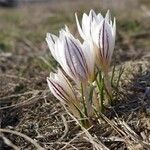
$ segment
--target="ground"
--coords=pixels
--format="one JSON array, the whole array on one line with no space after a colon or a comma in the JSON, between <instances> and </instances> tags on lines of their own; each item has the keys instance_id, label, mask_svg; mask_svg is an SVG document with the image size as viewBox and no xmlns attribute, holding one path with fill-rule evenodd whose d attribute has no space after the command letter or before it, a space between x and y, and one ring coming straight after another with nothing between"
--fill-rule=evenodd
<instances>
[{"instance_id":1,"label":"ground","mask_svg":"<svg viewBox=\"0 0 150 150\"><path fill-rule=\"evenodd\" d=\"M67 149L92 150L94 145L104 145L107 147L101 147L101 149L124 150L128 149L137 150L150 149L150 49L150 20L150 4L149 0L133 0L132 2L128 0L121 2L118 0L108 3L108 1L85 1L62 1L56 0L49 3L26 5L11 9L7 8L0 8L0 96L0 125L1 129L10 129L24 134L33 139L44 148L52 150ZM119 87L119 93L116 97L116 102L114 106L105 112L99 120L99 123L95 123L88 131L84 133L76 123L70 117L62 107L58 100L55 99L47 87L46 78L52 70L52 66L56 68L57 64L53 59L49 51L45 40L45 36L47 32L58 34L58 30L65 24L69 26L76 37L79 37L75 23L74 13L78 12L79 15L90 10L90 8L105 13L108 7L117 18L117 36L116 45L113 57L112 67L115 63L118 69L122 64L125 68L123 73ZM16 149L15 145L22 149L28 150L31 149L36 149L32 143L21 137L13 134L1 132L0 137L0 150L5 150ZM87 132L93 137L90 141L87 137ZM7 139L5 142L4 137Z\"/></svg>"}]
</instances>

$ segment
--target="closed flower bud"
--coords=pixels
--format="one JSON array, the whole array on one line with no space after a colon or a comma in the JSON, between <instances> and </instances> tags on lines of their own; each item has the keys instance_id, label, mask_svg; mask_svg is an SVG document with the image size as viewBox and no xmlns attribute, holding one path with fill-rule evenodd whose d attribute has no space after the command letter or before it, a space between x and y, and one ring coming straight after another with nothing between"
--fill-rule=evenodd
<instances>
[{"instance_id":1,"label":"closed flower bud","mask_svg":"<svg viewBox=\"0 0 150 150\"><path fill-rule=\"evenodd\" d=\"M75 39L71 33L69 31L67 27L66 26L66 30L61 30L59 36L60 37L57 37L51 34L48 34L46 40L49 46L51 52L53 56L70 78L74 80L76 83L83 82L87 82L88 80L92 80L94 75L94 70L95 56L91 50L91 44L87 43L89 42L84 42L82 45L79 40Z\"/></svg>"}]
</instances>

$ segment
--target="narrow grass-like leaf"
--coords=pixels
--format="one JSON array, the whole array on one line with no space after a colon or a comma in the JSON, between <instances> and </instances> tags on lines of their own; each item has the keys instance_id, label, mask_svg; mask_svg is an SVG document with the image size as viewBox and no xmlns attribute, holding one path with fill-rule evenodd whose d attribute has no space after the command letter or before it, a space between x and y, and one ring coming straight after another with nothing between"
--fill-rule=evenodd
<instances>
[{"instance_id":1,"label":"narrow grass-like leaf","mask_svg":"<svg viewBox=\"0 0 150 150\"><path fill-rule=\"evenodd\" d=\"M99 101L100 106L99 107L99 111L103 112L104 110L104 78L102 77L102 73L100 70L98 74L98 79L96 79L96 82L98 87L100 98L100 103Z\"/></svg>"},{"instance_id":2,"label":"narrow grass-like leaf","mask_svg":"<svg viewBox=\"0 0 150 150\"><path fill-rule=\"evenodd\" d=\"M96 86L90 85L87 98L87 103L86 101L87 105L87 107L88 113L87 111L89 118L92 114L93 116L94 111L92 110L94 109L93 106L94 102L93 104L93 94L95 87Z\"/></svg>"},{"instance_id":3,"label":"narrow grass-like leaf","mask_svg":"<svg viewBox=\"0 0 150 150\"><path fill-rule=\"evenodd\" d=\"M88 97L88 101L91 101L92 104L93 92L95 88L96 87L92 86L90 88L90 92Z\"/></svg>"},{"instance_id":4,"label":"narrow grass-like leaf","mask_svg":"<svg viewBox=\"0 0 150 150\"><path fill-rule=\"evenodd\" d=\"M118 88L120 80L124 70L124 68L125 67L121 66L119 72L119 73L116 84L116 88Z\"/></svg>"},{"instance_id":5,"label":"narrow grass-like leaf","mask_svg":"<svg viewBox=\"0 0 150 150\"><path fill-rule=\"evenodd\" d=\"M114 64L111 77L111 86L114 87L114 80L113 82L114 79L116 66Z\"/></svg>"},{"instance_id":6,"label":"narrow grass-like leaf","mask_svg":"<svg viewBox=\"0 0 150 150\"><path fill-rule=\"evenodd\" d=\"M81 83L81 97L82 101L83 109L85 116L88 116L87 111L86 105L84 97L84 90L83 83Z\"/></svg>"},{"instance_id":7,"label":"narrow grass-like leaf","mask_svg":"<svg viewBox=\"0 0 150 150\"><path fill-rule=\"evenodd\" d=\"M101 112L105 111L104 110L104 93L105 95L104 90L104 78L102 78L100 84L101 91L100 95L101 107Z\"/></svg>"}]
</instances>

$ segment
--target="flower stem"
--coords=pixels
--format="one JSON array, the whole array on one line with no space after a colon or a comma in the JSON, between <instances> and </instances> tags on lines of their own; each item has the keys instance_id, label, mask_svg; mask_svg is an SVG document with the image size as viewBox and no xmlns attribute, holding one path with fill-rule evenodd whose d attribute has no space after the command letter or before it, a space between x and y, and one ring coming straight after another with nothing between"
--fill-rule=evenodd
<instances>
[{"instance_id":1,"label":"flower stem","mask_svg":"<svg viewBox=\"0 0 150 150\"><path fill-rule=\"evenodd\" d=\"M81 84L81 96L83 107L84 113L87 118L88 114L87 116L87 110L85 101L84 96L84 87L82 82Z\"/></svg>"},{"instance_id":2,"label":"flower stem","mask_svg":"<svg viewBox=\"0 0 150 150\"><path fill-rule=\"evenodd\" d=\"M111 83L109 79L108 73L105 73L104 80L105 85L106 89L106 91L108 95L109 104L112 105L113 104L112 97L112 90Z\"/></svg>"},{"instance_id":3,"label":"flower stem","mask_svg":"<svg viewBox=\"0 0 150 150\"><path fill-rule=\"evenodd\" d=\"M103 81L101 80L102 81L98 81L98 79L96 79L96 83L98 87L100 96L100 103L98 104L100 104L99 108L100 112L103 112L104 110L104 103L103 105L104 99L103 86L101 82Z\"/></svg>"}]
</instances>

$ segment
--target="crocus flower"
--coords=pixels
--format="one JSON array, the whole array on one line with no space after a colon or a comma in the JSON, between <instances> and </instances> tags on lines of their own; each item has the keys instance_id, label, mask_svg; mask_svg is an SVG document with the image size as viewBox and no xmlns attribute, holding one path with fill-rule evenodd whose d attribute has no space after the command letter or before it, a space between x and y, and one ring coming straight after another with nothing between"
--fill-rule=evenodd
<instances>
[{"instance_id":1,"label":"crocus flower","mask_svg":"<svg viewBox=\"0 0 150 150\"><path fill-rule=\"evenodd\" d=\"M84 82L91 79L92 80L94 73L94 56L91 50L90 45L85 41L82 45L79 40L75 39L68 29L67 26L65 30L61 30L58 37L52 34L48 33L46 39L47 42L50 49L51 53L56 60L61 66L66 73L76 82Z\"/></svg>"},{"instance_id":2,"label":"crocus flower","mask_svg":"<svg viewBox=\"0 0 150 150\"><path fill-rule=\"evenodd\" d=\"M80 103L76 96L75 91L69 81L65 76L61 70L59 68L57 73L52 73L51 71L50 76L51 77L47 77L48 87L49 85L50 90L55 97L63 103L63 104L68 106L70 110L71 109L72 109L71 111L77 115L78 114L78 110L80 106L79 106L80 104L78 103Z\"/></svg>"},{"instance_id":3,"label":"crocus flower","mask_svg":"<svg viewBox=\"0 0 150 150\"><path fill-rule=\"evenodd\" d=\"M108 12L107 12L105 17L104 17L99 13L97 16L96 14L92 9L89 14L90 15L84 14L83 13L82 24L82 28L80 25L76 14L76 19L78 30L82 38L86 41L93 44L94 54L95 52L97 62L101 67L105 73L108 73L108 70L113 52L115 44L116 28L116 24L115 17L113 23L112 22L109 10Z\"/></svg>"}]
</instances>

